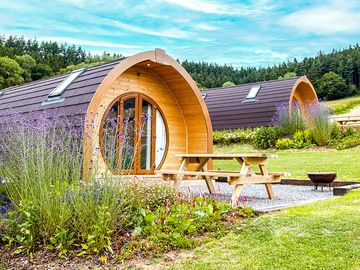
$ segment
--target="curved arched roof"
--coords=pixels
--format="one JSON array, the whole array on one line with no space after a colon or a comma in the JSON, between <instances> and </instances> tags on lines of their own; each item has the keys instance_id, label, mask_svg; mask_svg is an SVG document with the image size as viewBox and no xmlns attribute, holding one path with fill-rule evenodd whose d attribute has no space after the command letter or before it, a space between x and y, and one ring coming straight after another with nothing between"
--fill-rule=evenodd
<instances>
[{"instance_id":1,"label":"curved arched roof","mask_svg":"<svg viewBox=\"0 0 360 270\"><path fill-rule=\"evenodd\" d=\"M24 113L52 109L56 109L56 113L61 114L74 114L86 112L88 106L92 98L98 87L106 76L115 66L119 64L122 60L116 60L108 63L88 68L67 87L62 96L65 101L46 105L42 105L43 102L47 100L50 92L54 89L69 76L69 73L35 81L21 85L7 88L2 90L4 92L0 97L0 116L1 116L11 113Z\"/></svg>"},{"instance_id":2,"label":"curved arched roof","mask_svg":"<svg viewBox=\"0 0 360 270\"><path fill-rule=\"evenodd\" d=\"M201 94L206 95L205 101L209 111L212 124L214 130L218 130L242 128L250 128L270 125L273 117L278 105L283 104L290 104L293 98L304 97L303 99L300 99L304 106L313 102L318 102L315 91L311 83L306 76L278 80L266 81L221 88L214 88L203 90ZM246 103L246 97L253 86L261 86L255 100ZM309 99L305 101L305 97Z\"/></svg>"}]
</instances>

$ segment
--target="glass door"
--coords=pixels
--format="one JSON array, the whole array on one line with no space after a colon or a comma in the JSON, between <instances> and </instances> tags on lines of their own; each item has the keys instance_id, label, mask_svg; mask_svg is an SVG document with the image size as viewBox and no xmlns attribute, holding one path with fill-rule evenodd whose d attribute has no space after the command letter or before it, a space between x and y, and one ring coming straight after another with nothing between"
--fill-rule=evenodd
<instances>
[{"instance_id":1,"label":"glass door","mask_svg":"<svg viewBox=\"0 0 360 270\"><path fill-rule=\"evenodd\" d=\"M137 116L137 111L138 101L136 96L128 96L120 100L119 112L120 118L120 124L118 138L118 143L117 168L123 172L131 173L131 174L135 173L136 168L136 162L135 158L136 154L137 128L138 117Z\"/></svg>"},{"instance_id":2,"label":"glass door","mask_svg":"<svg viewBox=\"0 0 360 270\"><path fill-rule=\"evenodd\" d=\"M165 122L161 112L155 103L152 99L143 95L134 93L122 97L114 103L108 113L103 126L102 139L102 149L104 157L109 167L117 174L151 174L161 165L166 153L167 145L167 131Z\"/></svg>"},{"instance_id":3,"label":"glass door","mask_svg":"<svg viewBox=\"0 0 360 270\"><path fill-rule=\"evenodd\" d=\"M156 128L154 125L155 119L153 119L154 112L154 108L152 104L147 100L143 97L140 96L139 102L140 102L139 128L138 129L139 138L138 142L139 160L138 162L139 166L139 173L152 173L154 170L154 150L153 152L154 144L154 129Z\"/></svg>"}]
</instances>

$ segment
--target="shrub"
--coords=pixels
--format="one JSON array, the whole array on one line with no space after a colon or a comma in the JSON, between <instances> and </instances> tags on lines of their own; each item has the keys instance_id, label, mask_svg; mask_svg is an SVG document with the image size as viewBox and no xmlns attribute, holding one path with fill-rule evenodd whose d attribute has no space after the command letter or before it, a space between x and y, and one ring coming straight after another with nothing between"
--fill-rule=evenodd
<instances>
[{"instance_id":1,"label":"shrub","mask_svg":"<svg viewBox=\"0 0 360 270\"><path fill-rule=\"evenodd\" d=\"M332 123L331 128L331 138L334 139L340 139L342 137L342 133L338 124L336 123Z\"/></svg>"},{"instance_id":2,"label":"shrub","mask_svg":"<svg viewBox=\"0 0 360 270\"><path fill-rule=\"evenodd\" d=\"M255 148L261 149L265 149L273 147L275 147L276 143L276 142L279 138L281 134L280 129L277 127L260 127L262 128L257 129L253 140L253 144Z\"/></svg>"},{"instance_id":3,"label":"shrub","mask_svg":"<svg viewBox=\"0 0 360 270\"><path fill-rule=\"evenodd\" d=\"M294 145L294 140L293 140L289 138L280 138L282 139L278 139L276 143L276 148L281 150L288 149L292 148Z\"/></svg>"},{"instance_id":4,"label":"shrub","mask_svg":"<svg viewBox=\"0 0 360 270\"><path fill-rule=\"evenodd\" d=\"M309 130L305 130L303 131L299 131L294 134L294 141L296 144L300 144L304 146L308 146L312 144L313 144L313 136L311 131Z\"/></svg>"},{"instance_id":5,"label":"shrub","mask_svg":"<svg viewBox=\"0 0 360 270\"><path fill-rule=\"evenodd\" d=\"M318 86L317 90L319 97L328 99L329 100L337 99L349 96L354 93L352 88L347 85L345 80L339 75L331 71L332 72L325 73L318 81Z\"/></svg>"},{"instance_id":6,"label":"shrub","mask_svg":"<svg viewBox=\"0 0 360 270\"><path fill-rule=\"evenodd\" d=\"M347 127L342 131L341 132L341 137L344 138L354 136L359 133L355 128L351 127Z\"/></svg>"},{"instance_id":7,"label":"shrub","mask_svg":"<svg viewBox=\"0 0 360 270\"><path fill-rule=\"evenodd\" d=\"M356 136L352 136L346 137L339 142L336 147L336 149L340 150L350 148L352 148L360 145L360 135L354 135Z\"/></svg>"},{"instance_id":8,"label":"shrub","mask_svg":"<svg viewBox=\"0 0 360 270\"><path fill-rule=\"evenodd\" d=\"M237 130L233 130L215 131L213 134L213 140L214 144L219 144L228 145L232 143L251 143L255 134L255 131L251 129L245 129L247 130L239 129L235 129Z\"/></svg>"},{"instance_id":9,"label":"shrub","mask_svg":"<svg viewBox=\"0 0 360 270\"><path fill-rule=\"evenodd\" d=\"M167 201L161 206L157 208L146 207L139 212L137 225L133 229L128 243L122 246L119 252L118 259L128 259L136 254L145 250L155 255L172 249L185 248L191 248L200 243L199 239L193 238L196 234L208 232L221 232L224 228L224 223L220 223L229 215L240 215L243 217L253 216L252 210L241 208L237 210L232 209L228 203L221 202L217 202L211 199L202 197L194 198L180 195L175 202Z\"/></svg>"}]
</instances>

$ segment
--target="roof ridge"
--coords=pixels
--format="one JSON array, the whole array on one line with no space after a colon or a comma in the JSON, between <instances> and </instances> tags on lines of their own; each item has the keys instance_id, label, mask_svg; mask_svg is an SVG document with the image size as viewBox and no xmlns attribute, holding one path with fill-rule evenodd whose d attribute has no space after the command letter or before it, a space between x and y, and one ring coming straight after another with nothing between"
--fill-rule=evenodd
<instances>
[{"instance_id":1,"label":"roof ridge","mask_svg":"<svg viewBox=\"0 0 360 270\"><path fill-rule=\"evenodd\" d=\"M298 79L303 76L295 76L297 77L285 78L281 79L277 79L265 81L260 81L248 83L235 85L234 86L224 87L218 87L208 88L201 90L202 92L205 91L220 89L229 89L238 87L243 86L261 84L269 83L278 81L282 81Z\"/></svg>"}]
</instances>

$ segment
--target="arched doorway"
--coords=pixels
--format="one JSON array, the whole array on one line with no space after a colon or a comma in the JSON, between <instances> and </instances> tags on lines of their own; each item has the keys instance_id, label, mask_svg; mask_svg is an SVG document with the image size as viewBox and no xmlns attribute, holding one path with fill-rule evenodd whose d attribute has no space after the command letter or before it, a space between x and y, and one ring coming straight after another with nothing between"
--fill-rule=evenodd
<instances>
[{"instance_id":1,"label":"arched doorway","mask_svg":"<svg viewBox=\"0 0 360 270\"><path fill-rule=\"evenodd\" d=\"M111 105L103 121L102 135L100 142L103 156L109 168L115 174L149 174L154 173L154 170L160 167L165 157L168 147L168 131L166 122L162 112L156 102L146 95L138 93L128 93L117 98Z\"/></svg>"}]
</instances>

